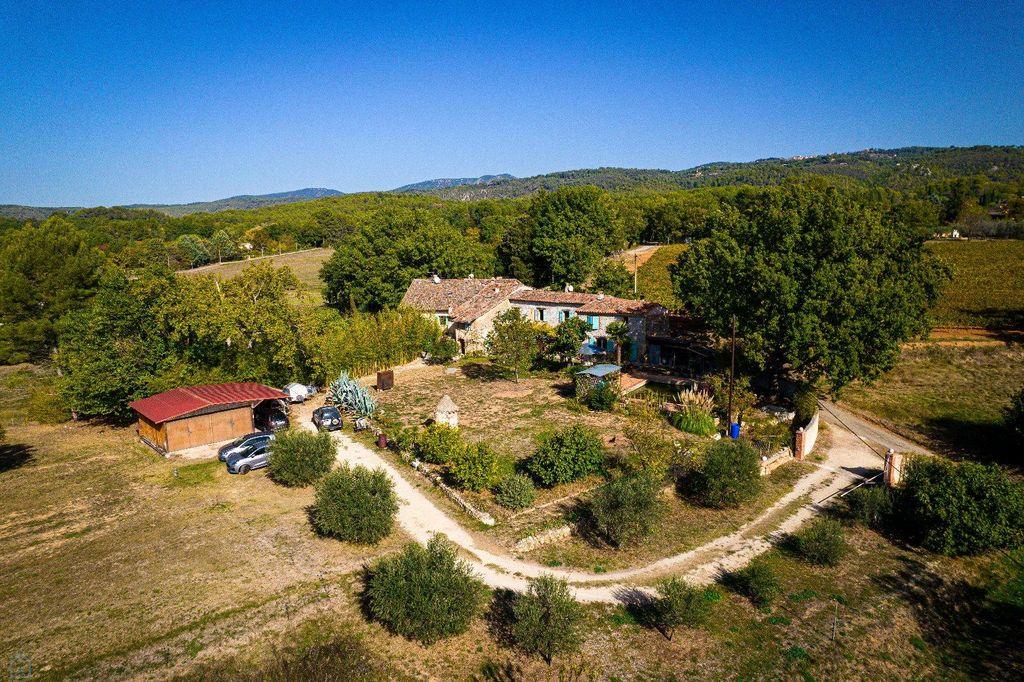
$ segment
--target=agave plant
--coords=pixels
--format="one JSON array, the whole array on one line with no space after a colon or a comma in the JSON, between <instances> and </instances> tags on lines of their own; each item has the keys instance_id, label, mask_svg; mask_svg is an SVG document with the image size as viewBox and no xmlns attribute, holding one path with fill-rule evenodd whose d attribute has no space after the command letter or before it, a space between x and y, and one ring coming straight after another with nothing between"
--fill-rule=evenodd
<instances>
[{"instance_id":1,"label":"agave plant","mask_svg":"<svg viewBox=\"0 0 1024 682\"><path fill-rule=\"evenodd\" d=\"M350 377L346 371L342 371L337 379L329 384L328 395L337 406L361 416L372 416L376 408L375 403L367 388Z\"/></svg>"},{"instance_id":2,"label":"agave plant","mask_svg":"<svg viewBox=\"0 0 1024 682\"><path fill-rule=\"evenodd\" d=\"M689 387L675 393L675 402L688 408L696 408L704 411L711 412L715 406L714 399L711 393L702 389Z\"/></svg>"}]
</instances>

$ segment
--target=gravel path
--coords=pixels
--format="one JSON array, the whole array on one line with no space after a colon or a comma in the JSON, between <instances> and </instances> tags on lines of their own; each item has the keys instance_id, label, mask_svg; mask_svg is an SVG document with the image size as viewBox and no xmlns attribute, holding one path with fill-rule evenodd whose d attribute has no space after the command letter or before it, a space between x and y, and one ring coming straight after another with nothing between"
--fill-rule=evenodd
<instances>
[{"instance_id":1,"label":"gravel path","mask_svg":"<svg viewBox=\"0 0 1024 682\"><path fill-rule=\"evenodd\" d=\"M737 530L691 550L639 567L601 574L544 566L483 548L480 542L374 450L341 433L333 433L339 462L383 469L393 481L400 504L398 522L417 542L425 543L435 534L442 533L471 556L470 562L480 577L491 587L524 590L530 578L546 573L566 579L574 585L577 598L587 602L627 602L645 591L629 584L639 580L648 581L665 574L678 575L695 584L711 583L722 573L743 566L754 557L770 549L776 538L797 528L820 510L819 501L862 479L867 472L881 468L877 457L848 431L835 427L832 446L824 463L797 481L793 489L755 519ZM806 496L811 499L795 509L791 507ZM308 420L302 419L305 426L312 428Z\"/></svg>"}]
</instances>

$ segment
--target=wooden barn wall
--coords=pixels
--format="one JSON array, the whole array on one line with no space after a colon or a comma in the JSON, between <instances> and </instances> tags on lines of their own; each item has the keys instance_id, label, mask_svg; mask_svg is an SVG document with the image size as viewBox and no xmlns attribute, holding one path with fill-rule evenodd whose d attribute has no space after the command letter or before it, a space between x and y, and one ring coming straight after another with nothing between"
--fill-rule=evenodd
<instances>
[{"instance_id":1,"label":"wooden barn wall","mask_svg":"<svg viewBox=\"0 0 1024 682\"><path fill-rule=\"evenodd\" d=\"M160 449L166 449L166 443L164 425L158 425L150 421L144 417L140 416L138 422L138 432L141 438L147 441L153 446Z\"/></svg>"},{"instance_id":2,"label":"wooden barn wall","mask_svg":"<svg viewBox=\"0 0 1024 682\"><path fill-rule=\"evenodd\" d=\"M253 431L252 409L248 405L223 411L200 415L168 422L164 425L167 433L167 451L174 451L206 444L233 439Z\"/></svg>"}]
</instances>

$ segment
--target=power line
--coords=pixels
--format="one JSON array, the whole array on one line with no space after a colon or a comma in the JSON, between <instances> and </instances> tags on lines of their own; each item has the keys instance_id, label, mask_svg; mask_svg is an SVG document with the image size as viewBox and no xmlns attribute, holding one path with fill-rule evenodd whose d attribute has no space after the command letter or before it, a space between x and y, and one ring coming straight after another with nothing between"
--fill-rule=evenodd
<instances>
[{"instance_id":1,"label":"power line","mask_svg":"<svg viewBox=\"0 0 1024 682\"><path fill-rule=\"evenodd\" d=\"M887 459L887 455L880 455L871 444L847 424L822 401L818 400L819 407L824 409L831 415L847 430L863 442L866 447L879 457L883 459L883 464ZM820 504L837 495L844 496L884 475L884 471L862 481L851 488L841 490L833 493L818 501L816 504ZM995 548L1008 559L1024 569L1024 563L1018 560L1005 550L1001 548ZM902 476L903 473L901 469L892 464L893 469L895 470Z\"/></svg>"}]
</instances>

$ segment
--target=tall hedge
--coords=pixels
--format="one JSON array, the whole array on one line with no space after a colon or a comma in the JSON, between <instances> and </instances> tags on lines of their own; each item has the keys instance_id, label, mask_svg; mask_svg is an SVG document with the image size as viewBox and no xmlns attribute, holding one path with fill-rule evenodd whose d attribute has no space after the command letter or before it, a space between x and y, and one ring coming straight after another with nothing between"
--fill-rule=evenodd
<instances>
[{"instance_id":1,"label":"tall hedge","mask_svg":"<svg viewBox=\"0 0 1024 682\"><path fill-rule=\"evenodd\" d=\"M930 550L949 555L970 555L996 548L1006 548L1024 543L1024 486L1012 481L1000 467L970 462L955 463L931 457L914 457L903 468L902 488L899 493L895 517L910 540Z\"/></svg>"}]
</instances>

